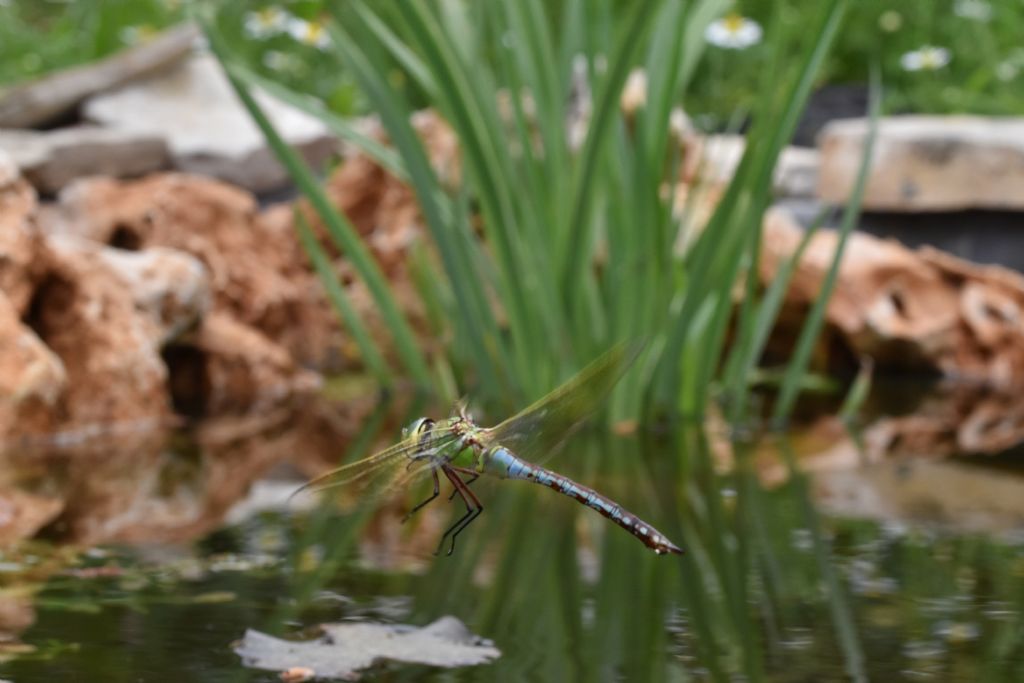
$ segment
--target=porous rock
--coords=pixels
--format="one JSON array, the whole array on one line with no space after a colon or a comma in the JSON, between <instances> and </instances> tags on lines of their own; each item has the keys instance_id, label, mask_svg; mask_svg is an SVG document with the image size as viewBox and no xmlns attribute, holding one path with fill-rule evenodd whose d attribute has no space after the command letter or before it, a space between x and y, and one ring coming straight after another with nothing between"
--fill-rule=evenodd
<instances>
[{"instance_id":1,"label":"porous rock","mask_svg":"<svg viewBox=\"0 0 1024 683\"><path fill-rule=\"evenodd\" d=\"M183 385L175 389L187 396L194 396L203 401L203 414L214 415L259 411L279 404L291 396L311 392L320 387L320 376L299 367L289 352L258 331L240 322L223 312L213 312L206 316L195 335L182 341L180 350L187 359L191 349L190 371L182 373L177 381L186 382L189 377L199 380L199 384L191 388Z\"/></svg>"},{"instance_id":2,"label":"porous rock","mask_svg":"<svg viewBox=\"0 0 1024 683\"><path fill-rule=\"evenodd\" d=\"M301 364L318 368L332 368L341 343L340 331L317 278L307 269L305 257L293 234L289 218L276 221L260 214L254 198L245 191L211 179L174 173L156 175L135 181L95 178L74 183L61 193L57 209L49 215L43 226L48 233L77 235L94 241L130 249L144 249L161 246L191 254L203 263L208 273L213 299L212 310L225 311L285 347Z\"/></svg>"},{"instance_id":3,"label":"porous rock","mask_svg":"<svg viewBox=\"0 0 1024 683\"><path fill-rule=\"evenodd\" d=\"M37 199L34 190L21 176L16 165L9 156L0 149L0 290L6 297L19 315L24 313L40 273L37 256L40 248L39 236L33 228L34 215L37 208Z\"/></svg>"},{"instance_id":4,"label":"porous rock","mask_svg":"<svg viewBox=\"0 0 1024 683\"><path fill-rule=\"evenodd\" d=\"M150 262L136 264L104 255L105 247L69 236L50 236L47 241L48 261L46 275L34 294L29 323L46 345L61 359L68 374L67 387L61 398L60 415L62 428L80 427L94 423L129 422L167 418L171 411L166 389L166 368L161 358L160 347L169 329L181 323L163 324L162 317L145 312L129 285L133 276L124 277L117 271L136 265L158 272ZM186 317L193 317L199 311L184 311ZM184 272L178 263L171 271Z\"/></svg>"},{"instance_id":5,"label":"porous rock","mask_svg":"<svg viewBox=\"0 0 1024 683\"><path fill-rule=\"evenodd\" d=\"M871 357L883 368L932 370L942 375L979 381L998 388L1024 383L1024 276L998 266L977 265L928 247L912 250L895 241L855 232L850 235L833 294L826 307L826 320L847 350L847 358ZM793 275L776 337L793 339L811 303L817 299L839 242L837 231L822 231L812 238ZM785 212L774 210L766 216L764 246L760 268L761 282L770 283L795 251L803 232Z\"/></svg>"},{"instance_id":6,"label":"porous rock","mask_svg":"<svg viewBox=\"0 0 1024 683\"><path fill-rule=\"evenodd\" d=\"M67 384L66 372L62 362L22 320L18 312L5 295L0 291L0 376L0 435L9 435L41 432L51 427L55 421L54 412Z\"/></svg>"}]
</instances>

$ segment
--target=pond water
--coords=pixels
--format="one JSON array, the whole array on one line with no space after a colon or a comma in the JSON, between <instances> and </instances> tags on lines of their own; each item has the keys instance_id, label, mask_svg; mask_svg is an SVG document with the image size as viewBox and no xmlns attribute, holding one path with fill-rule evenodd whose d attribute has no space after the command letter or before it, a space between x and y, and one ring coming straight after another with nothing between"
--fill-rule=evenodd
<instances>
[{"instance_id":1,"label":"pond water","mask_svg":"<svg viewBox=\"0 0 1024 683\"><path fill-rule=\"evenodd\" d=\"M70 461L47 469L61 479L66 508L39 540L9 548L0 561L0 678L12 681L278 681L278 673L246 668L231 647L249 629L297 640L311 638L317 624L358 621L422 625L452 614L503 653L494 663L449 670L386 662L364 674L368 680L595 681L796 680L1024 681L1024 468L1017 452L939 458L959 434L947 396L910 415L876 415L853 436L825 418L787 439L770 438L743 447L690 431L608 440L584 433L550 465L606 493L648 520L688 552L682 556L658 556L596 514L546 489L514 481L478 484L486 513L463 534L453 557L431 555L440 533L457 510L440 499L406 525L400 515L422 491L375 511L334 501L316 506L280 504L299 479L303 454L284 428L235 430L212 446L208 433L131 443L138 464L121 461L109 470ZM902 455L909 442L932 451L929 458Z\"/></svg>"}]
</instances>

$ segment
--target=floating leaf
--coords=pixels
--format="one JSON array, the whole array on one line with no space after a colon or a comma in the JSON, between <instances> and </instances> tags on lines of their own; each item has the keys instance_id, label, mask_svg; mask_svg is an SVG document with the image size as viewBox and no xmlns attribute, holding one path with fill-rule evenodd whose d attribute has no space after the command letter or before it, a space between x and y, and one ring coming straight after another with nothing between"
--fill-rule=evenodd
<instances>
[{"instance_id":1,"label":"floating leaf","mask_svg":"<svg viewBox=\"0 0 1024 683\"><path fill-rule=\"evenodd\" d=\"M315 640L300 642L284 640L250 629L235 647L235 651L249 667L278 671L298 669L313 669L317 677L351 679L358 676L357 672L385 660L450 668L488 663L501 655L493 644L470 633L463 623L454 617L445 616L422 628L366 622L327 624L321 626L322 635Z\"/></svg>"}]
</instances>

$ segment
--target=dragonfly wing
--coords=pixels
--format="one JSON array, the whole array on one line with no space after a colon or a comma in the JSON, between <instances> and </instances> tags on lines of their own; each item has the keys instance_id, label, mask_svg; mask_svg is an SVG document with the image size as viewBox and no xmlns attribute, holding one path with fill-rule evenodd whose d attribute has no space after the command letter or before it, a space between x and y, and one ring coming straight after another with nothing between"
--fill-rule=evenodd
<instances>
[{"instance_id":1,"label":"dragonfly wing","mask_svg":"<svg viewBox=\"0 0 1024 683\"><path fill-rule=\"evenodd\" d=\"M519 413L487 431L487 442L505 446L522 458L536 461L540 456L554 452L605 398L642 349L643 343L619 343L592 362L577 374L547 395Z\"/></svg>"},{"instance_id":2,"label":"dragonfly wing","mask_svg":"<svg viewBox=\"0 0 1024 683\"><path fill-rule=\"evenodd\" d=\"M455 441L458 437L449 431L440 433L434 432L426 443L419 439L407 439L361 460L341 466L309 481L290 494L294 496L302 492L318 492L329 490L347 491L358 494L360 498L375 499L394 491L402 484L407 484L430 469L433 463L432 455Z\"/></svg>"}]
</instances>

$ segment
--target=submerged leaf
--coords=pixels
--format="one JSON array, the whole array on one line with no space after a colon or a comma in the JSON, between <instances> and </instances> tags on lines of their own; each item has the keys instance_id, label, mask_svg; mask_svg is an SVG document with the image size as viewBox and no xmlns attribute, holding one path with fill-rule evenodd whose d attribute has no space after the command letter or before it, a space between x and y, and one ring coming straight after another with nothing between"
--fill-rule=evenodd
<instances>
[{"instance_id":1,"label":"submerged leaf","mask_svg":"<svg viewBox=\"0 0 1024 683\"><path fill-rule=\"evenodd\" d=\"M500 652L493 644L470 633L463 623L454 617L445 616L422 628L366 622L326 624L321 627L323 634L315 640L300 642L284 640L250 629L234 649L246 666L267 670L282 671L299 668L312 669L318 677L352 679L358 672L384 660L451 668L487 663L500 656Z\"/></svg>"}]
</instances>

